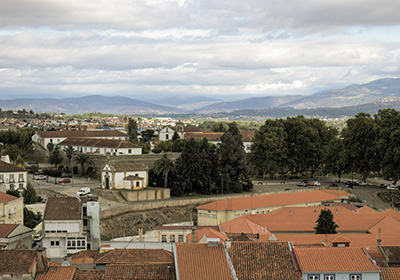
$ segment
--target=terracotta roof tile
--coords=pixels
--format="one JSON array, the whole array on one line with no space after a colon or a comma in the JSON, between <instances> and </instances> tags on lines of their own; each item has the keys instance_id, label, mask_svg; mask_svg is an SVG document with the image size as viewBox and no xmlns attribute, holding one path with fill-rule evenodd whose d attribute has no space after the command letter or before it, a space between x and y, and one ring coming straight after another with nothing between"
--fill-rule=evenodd
<instances>
[{"instance_id":1,"label":"terracotta roof tile","mask_svg":"<svg viewBox=\"0 0 400 280\"><path fill-rule=\"evenodd\" d=\"M78 270L77 272L74 280L101 280L105 279L104 277L105 273L105 270L99 270L101 269L96 270L95 269L91 270Z\"/></svg>"},{"instance_id":2,"label":"terracotta roof tile","mask_svg":"<svg viewBox=\"0 0 400 280\"><path fill-rule=\"evenodd\" d=\"M176 248L179 277L182 280L194 280L192 279L201 280L218 280L222 279L226 280L233 279L232 273L229 267L224 248L220 243L217 247L208 246L208 244L190 243L192 244L177 243Z\"/></svg>"},{"instance_id":3,"label":"terracotta roof tile","mask_svg":"<svg viewBox=\"0 0 400 280\"><path fill-rule=\"evenodd\" d=\"M37 252L28 250L0 250L0 275L7 274L30 274L32 271L36 262L37 256Z\"/></svg>"},{"instance_id":4,"label":"terracotta roof tile","mask_svg":"<svg viewBox=\"0 0 400 280\"><path fill-rule=\"evenodd\" d=\"M399 280L400 278L400 267L387 267L383 268L382 266L381 271L381 280Z\"/></svg>"},{"instance_id":5,"label":"terracotta roof tile","mask_svg":"<svg viewBox=\"0 0 400 280\"><path fill-rule=\"evenodd\" d=\"M173 263L173 258L172 253L163 249L115 249L108 252L103 256L94 261L95 264L133 264L154 263L152 264L159 263L166 263L168 264Z\"/></svg>"},{"instance_id":6,"label":"terracotta roof tile","mask_svg":"<svg viewBox=\"0 0 400 280\"><path fill-rule=\"evenodd\" d=\"M79 220L82 218L81 209L81 205L79 199L75 197L49 197L45 209L44 216L43 220Z\"/></svg>"},{"instance_id":7,"label":"terracotta roof tile","mask_svg":"<svg viewBox=\"0 0 400 280\"><path fill-rule=\"evenodd\" d=\"M112 163L111 166L113 168L117 171L145 171L149 169L142 163Z\"/></svg>"},{"instance_id":8,"label":"terracotta roof tile","mask_svg":"<svg viewBox=\"0 0 400 280\"><path fill-rule=\"evenodd\" d=\"M376 248L365 248L365 249L370 256L376 263L378 266L383 267L387 265L387 263L385 257L382 252L379 248L375 247Z\"/></svg>"},{"instance_id":9,"label":"terracotta roof tile","mask_svg":"<svg viewBox=\"0 0 400 280\"><path fill-rule=\"evenodd\" d=\"M72 255L71 257L72 259L72 263L76 264L79 263L92 263L99 258L108 253L101 253L97 250L84 250L86 251L81 251Z\"/></svg>"},{"instance_id":10,"label":"terracotta roof tile","mask_svg":"<svg viewBox=\"0 0 400 280\"><path fill-rule=\"evenodd\" d=\"M396 234L400 233L400 223L396 220L388 216L383 218L377 223L368 230L370 233L379 234Z\"/></svg>"},{"instance_id":11,"label":"terracotta roof tile","mask_svg":"<svg viewBox=\"0 0 400 280\"><path fill-rule=\"evenodd\" d=\"M302 203L308 203L324 201L328 201L339 200L340 198L334 195L328 194L321 191L316 190L310 191L288 193L272 194L267 195L233 198L227 200L223 200L217 201L203 205L197 207L197 209L214 210L212 211L219 210L217 211L226 210L234 210L253 209L265 207L281 206L290 205L294 205Z\"/></svg>"},{"instance_id":12,"label":"terracotta roof tile","mask_svg":"<svg viewBox=\"0 0 400 280\"><path fill-rule=\"evenodd\" d=\"M288 243L284 242L232 242L231 248L229 250L230 257L236 272L238 279L260 279L283 280L292 280L301 279L301 273L295 270L291 256Z\"/></svg>"},{"instance_id":13,"label":"terracotta roof tile","mask_svg":"<svg viewBox=\"0 0 400 280\"><path fill-rule=\"evenodd\" d=\"M66 138L73 137L123 137L127 137L127 134L117 130L98 130L96 131L39 131L35 132L41 137L44 138L59 138L68 137Z\"/></svg>"},{"instance_id":14,"label":"terracotta roof tile","mask_svg":"<svg viewBox=\"0 0 400 280\"><path fill-rule=\"evenodd\" d=\"M37 273L35 280L55 280L53 279L62 280L72 280L74 279L77 268L72 266L50 266L47 272L45 273Z\"/></svg>"},{"instance_id":15,"label":"terracotta roof tile","mask_svg":"<svg viewBox=\"0 0 400 280\"><path fill-rule=\"evenodd\" d=\"M362 206L364 207L357 208L354 210L353 211L354 213L369 214L378 212L380 212L368 206Z\"/></svg>"},{"instance_id":16,"label":"terracotta roof tile","mask_svg":"<svg viewBox=\"0 0 400 280\"><path fill-rule=\"evenodd\" d=\"M207 228L198 229L195 234L196 234L196 241L194 242L198 243L205 235L206 237L207 238L219 238L220 240L220 242L224 242L228 237L226 234L222 233L211 228L207 227ZM187 235L188 242L191 243L192 243L192 233L191 233Z\"/></svg>"},{"instance_id":17,"label":"terracotta roof tile","mask_svg":"<svg viewBox=\"0 0 400 280\"><path fill-rule=\"evenodd\" d=\"M140 264L118 265L112 264L106 266L105 273L105 280L115 280L134 279L140 280L144 279L149 280L175 280L175 270L173 264L165 264Z\"/></svg>"},{"instance_id":18,"label":"terracotta roof tile","mask_svg":"<svg viewBox=\"0 0 400 280\"><path fill-rule=\"evenodd\" d=\"M294 248L302 272L368 272L376 272L380 270L371 260L365 251L361 248L352 248L348 247L344 248L329 248Z\"/></svg>"},{"instance_id":19,"label":"terracotta roof tile","mask_svg":"<svg viewBox=\"0 0 400 280\"><path fill-rule=\"evenodd\" d=\"M86 147L103 148L111 148L115 149L120 148L139 148L141 147L130 142L124 140L112 139L101 139L79 138L68 138L58 144L60 145L67 146L71 145L72 146L82 146Z\"/></svg>"},{"instance_id":20,"label":"terracotta roof tile","mask_svg":"<svg viewBox=\"0 0 400 280\"><path fill-rule=\"evenodd\" d=\"M6 162L0 160L0 173L5 172L26 172L26 169L23 168L16 165L13 165Z\"/></svg>"},{"instance_id":21,"label":"terracotta roof tile","mask_svg":"<svg viewBox=\"0 0 400 280\"><path fill-rule=\"evenodd\" d=\"M230 237L232 233L233 234L241 234L266 235L268 240L268 238L272 235L271 234L267 229L266 227L263 227L256 223L246 218L249 216L242 216L227 222L219 226L221 232L226 232Z\"/></svg>"},{"instance_id":22,"label":"terracotta roof tile","mask_svg":"<svg viewBox=\"0 0 400 280\"><path fill-rule=\"evenodd\" d=\"M326 193L340 197L344 197L353 196L353 195L347 192L341 190L327 189L322 189L321 191L325 192Z\"/></svg>"},{"instance_id":23,"label":"terracotta roof tile","mask_svg":"<svg viewBox=\"0 0 400 280\"><path fill-rule=\"evenodd\" d=\"M4 193L0 191L0 203L5 203L19 199L22 200L22 198L18 198L8 194Z\"/></svg>"},{"instance_id":24,"label":"terracotta roof tile","mask_svg":"<svg viewBox=\"0 0 400 280\"><path fill-rule=\"evenodd\" d=\"M0 224L0 238L7 238L11 232L13 232L18 225L19 224Z\"/></svg>"}]
</instances>

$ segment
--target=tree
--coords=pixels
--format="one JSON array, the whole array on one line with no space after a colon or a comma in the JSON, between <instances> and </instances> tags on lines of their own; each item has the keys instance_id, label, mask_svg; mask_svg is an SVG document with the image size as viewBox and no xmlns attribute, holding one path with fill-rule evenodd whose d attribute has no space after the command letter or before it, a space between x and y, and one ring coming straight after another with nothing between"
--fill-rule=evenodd
<instances>
[{"instance_id":1,"label":"tree","mask_svg":"<svg viewBox=\"0 0 400 280\"><path fill-rule=\"evenodd\" d=\"M154 136L155 134L154 135L154 130L149 129L141 132L141 136L142 136L140 140L145 143L149 143Z\"/></svg>"},{"instance_id":2,"label":"tree","mask_svg":"<svg viewBox=\"0 0 400 280\"><path fill-rule=\"evenodd\" d=\"M63 156L60 151L59 146L56 146L52 151L49 158L49 162L50 164L54 164L55 166L56 167L63 162Z\"/></svg>"},{"instance_id":3,"label":"tree","mask_svg":"<svg viewBox=\"0 0 400 280\"><path fill-rule=\"evenodd\" d=\"M89 159L87 155L83 153L80 153L76 156L75 161L76 163L81 165L81 171L83 176L85 173L85 168L84 168L86 163L87 163Z\"/></svg>"},{"instance_id":4,"label":"tree","mask_svg":"<svg viewBox=\"0 0 400 280\"><path fill-rule=\"evenodd\" d=\"M167 188L168 184L168 175L169 173L174 171L175 166L172 160L171 160L164 154L162 158L156 161L155 162L153 168L156 174L158 175L162 174L164 178L164 188Z\"/></svg>"},{"instance_id":5,"label":"tree","mask_svg":"<svg viewBox=\"0 0 400 280\"><path fill-rule=\"evenodd\" d=\"M19 190L7 190L6 193L15 197L20 197L20 193Z\"/></svg>"},{"instance_id":6,"label":"tree","mask_svg":"<svg viewBox=\"0 0 400 280\"><path fill-rule=\"evenodd\" d=\"M175 131L172 138L172 141L176 141L176 140L180 139L180 138L179 134Z\"/></svg>"},{"instance_id":7,"label":"tree","mask_svg":"<svg viewBox=\"0 0 400 280\"><path fill-rule=\"evenodd\" d=\"M346 125L342 132L343 142L347 165L345 170L352 172L357 172L361 174L364 182L372 170L376 169L376 154L375 150L376 136L374 132L374 121L369 114L363 113L359 113L353 118L347 120Z\"/></svg>"},{"instance_id":8,"label":"tree","mask_svg":"<svg viewBox=\"0 0 400 280\"><path fill-rule=\"evenodd\" d=\"M54 148L54 144L50 142L49 142L46 147L49 152L49 154L51 154Z\"/></svg>"},{"instance_id":9,"label":"tree","mask_svg":"<svg viewBox=\"0 0 400 280\"><path fill-rule=\"evenodd\" d=\"M348 164L346 162L346 158L342 139L338 137L334 137L336 138L332 139L326 148L324 155L324 161L325 163L324 168L325 172L330 172L337 175L338 177L338 181L340 182L343 171L344 172L345 168Z\"/></svg>"},{"instance_id":10,"label":"tree","mask_svg":"<svg viewBox=\"0 0 400 280\"><path fill-rule=\"evenodd\" d=\"M39 212L36 214L25 207L24 207L23 211L24 221L24 226L28 227L32 229L36 227L42 220L42 216L40 212Z\"/></svg>"},{"instance_id":11,"label":"tree","mask_svg":"<svg viewBox=\"0 0 400 280\"><path fill-rule=\"evenodd\" d=\"M316 230L316 234L337 234L336 229L338 226L333 220L333 216L332 212L328 209L322 209L320 214L316 222L318 224L313 228Z\"/></svg>"},{"instance_id":12,"label":"tree","mask_svg":"<svg viewBox=\"0 0 400 280\"><path fill-rule=\"evenodd\" d=\"M64 149L65 154L66 152L66 157L68 158L69 166L71 165L71 161L74 151L73 147L70 145L68 146Z\"/></svg>"},{"instance_id":13,"label":"tree","mask_svg":"<svg viewBox=\"0 0 400 280\"><path fill-rule=\"evenodd\" d=\"M131 118L128 121L127 128L127 132L129 137L129 141L133 141L137 142L137 129L138 129L136 120L135 120Z\"/></svg>"},{"instance_id":14,"label":"tree","mask_svg":"<svg viewBox=\"0 0 400 280\"><path fill-rule=\"evenodd\" d=\"M15 163L16 165L23 168L25 167L24 165L24 161L21 156L22 155L18 155L16 160Z\"/></svg>"},{"instance_id":15,"label":"tree","mask_svg":"<svg viewBox=\"0 0 400 280\"><path fill-rule=\"evenodd\" d=\"M24 199L23 199L24 204L32 204L37 202L41 200L37 194L36 190L28 183L26 187L27 188L23 190L22 195Z\"/></svg>"},{"instance_id":16,"label":"tree","mask_svg":"<svg viewBox=\"0 0 400 280\"><path fill-rule=\"evenodd\" d=\"M15 144L11 144L13 145L8 145L5 149L5 153L9 156L10 160L14 163L18 157L20 153L20 151L17 145Z\"/></svg>"},{"instance_id":17,"label":"tree","mask_svg":"<svg viewBox=\"0 0 400 280\"><path fill-rule=\"evenodd\" d=\"M241 134L235 122L228 124L228 129L221 137L221 142L218 151L219 155L221 172L227 176L231 182L238 182L240 177L245 184L242 188L246 191L249 191L253 186L250 179L248 175L246 153L245 153ZM228 191L230 186L227 183Z\"/></svg>"}]
</instances>

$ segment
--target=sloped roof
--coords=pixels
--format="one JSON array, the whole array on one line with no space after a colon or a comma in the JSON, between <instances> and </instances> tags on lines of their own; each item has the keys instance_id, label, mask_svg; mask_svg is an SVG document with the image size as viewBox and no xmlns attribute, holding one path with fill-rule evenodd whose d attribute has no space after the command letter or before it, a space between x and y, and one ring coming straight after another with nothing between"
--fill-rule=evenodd
<instances>
[{"instance_id":1,"label":"sloped roof","mask_svg":"<svg viewBox=\"0 0 400 280\"><path fill-rule=\"evenodd\" d=\"M124 171L145 171L149 169L142 163L131 163L133 162L123 163L124 162L119 163L115 162L116 163L111 163L110 166L115 169L115 171L119 172Z\"/></svg>"},{"instance_id":2,"label":"sloped roof","mask_svg":"<svg viewBox=\"0 0 400 280\"><path fill-rule=\"evenodd\" d=\"M10 233L14 231L17 226L18 228L18 224L0 224L0 238L7 238L10 234Z\"/></svg>"},{"instance_id":3,"label":"sloped roof","mask_svg":"<svg viewBox=\"0 0 400 280\"><path fill-rule=\"evenodd\" d=\"M255 134L255 131L246 131L241 133L242 135L242 141L245 142L252 142L254 138Z\"/></svg>"},{"instance_id":4,"label":"sloped roof","mask_svg":"<svg viewBox=\"0 0 400 280\"><path fill-rule=\"evenodd\" d=\"M93 262L107 253L101 253L97 250L85 250L76 253L71 256L73 265L74 264L81 263L95 263Z\"/></svg>"},{"instance_id":5,"label":"sloped roof","mask_svg":"<svg viewBox=\"0 0 400 280\"><path fill-rule=\"evenodd\" d=\"M8 163L0 160L0 173L11 172L26 172L26 169L23 168L19 166L11 164Z\"/></svg>"},{"instance_id":6,"label":"sloped roof","mask_svg":"<svg viewBox=\"0 0 400 280\"><path fill-rule=\"evenodd\" d=\"M232 233L256 234L267 234L269 238L271 234L266 227L263 227L256 223L248 219L247 220L247 215L236 218L236 219L227 222L220 225L219 226L221 232Z\"/></svg>"},{"instance_id":7,"label":"sloped roof","mask_svg":"<svg viewBox=\"0 0 400 280\"><path fill-rule=\"evenodd\" d=\"M197 209L201 209L217 211L228 210L235 210L254 209L258 208L279 206L292 205L315 202L326 201L339 200L340 198L336 196L317 190L311 191L273 194L258 196L242 197L227 199L229 200L221 200L213 202L203 205L197 207Z\"/></svg>"},{"instance_id":8,"label":"sloped roof","mask_svg":"<svg viewBox=\"0 0 400 280\"><path fill-rule=\"evenodd\" d=\"M105 280L119 280L123 279L142 280L144 279L149 280L155 279L160 280L175 280L175 270L173 264L161 263L163 264L131 264L117 265L115 264L107 265L105 271Z\"/></svg>"},{"instance_id":9,"label":"sloped roof","mask_svg":"<svg viewBox=\"0 0 400 280\"><path fill-rule=\"evenodd\" d=\"M380 234L396 234L400 233L400 223L396 220L391 217L387 216L388 217L383 217L380 221L370 228L369 229L368 231L377 235Z\"/></svg>"},{"instance_id":10,"label":"sloped roof","mask_svg":"<svg viewBox=\"0 0 400 280\"><path fill-rule=\"evenodd\" d=\"M127 134L117 130L97 130L95 131L36 131L36 134L43 138L57 138L82 137L86 137L84 138L91 137L125 137L129 136Z\"/></svg>"},{"instance_id":11,"label":"sloped roof","mask_svg":"<svg viewBox=\"0 0 400 280\"><path fill-rule=\"evenodd\" d=\"M331 243L350 243L350 240L344 236L339 233L338 233L336 238L331 241Z\"/></svg>"},{"instance_id":12,"label":"sloped roof","mask_svg":"<svg viewBox=\"0 0 400 280\"><path fill-rule=\"evenodd\" d=\"M89 270L78 270L77 272L74 280L101 280L105 279L104 274L105 276L105 270L101 269L93 269Z\"/></svg>"},{"instance_id":13,"label":"sloped roof","mask_svg":"<svg viewBox=\"0 0 400 280\"><path fill-rule=\"evenodd\" d=\"M45 273L37 273L35 280L52 280L57 279L68 280L72 280L74 279L77 268L72 266L50 266L47 272Z\"/></svg>"},{"instance_id":14,"label":"sloped roof","mask_svg":"<svg viewBox=\"0 0 400 280\"><path fill-rule=\"evenodd\" d=\"M184 139L191 139L191 138L195 139L200 140L204 138L208 140L209 141L221 141L221 136L225 133L221 132L206 132L200 133L190 132L184 134Z\"/></svg>"},{"instance_id":15,"label":"sloped roof","mask_svg":"<svg viewBox=\"0 0 400 280\"><path fill-rule=\"evenodd\" d=\"M23 198L18 198L8 194L1 192L0 193L0 203L5 203L19 199L23 200L21 199Z\"/></svg>"},{"instance_id":16,"label":"sloped roof","mask_svg":"<svg viewBox=\"0 0 400 280\"><path fill-rule=\"evenodd\" d=\"M37 256L36 251L26 250L0 250L0 275L7 274L30 274L32 271L36 262Z\"/></svg>"},{"instance_id":17,"label":"sloped roof","mask_svg":"<svg viewBox=\"0 0 400 280\"><path fill-rule=\"evenodd\" d=\"M331 247L329 248L296 248L294 249L302 272L374 272L378 272L379 268L375 265L366 253L362 248L350 248L352 247L338 248Z\"/></svg>"},{"instance_id":18,"label":"sloped roof","mask_svg":"<svg viewBox=\"0 0 400 280\"><path fill-rule=\"evenodd\" d=\"M49 197L46 205L43 220L79 220L82 218L81 213L81 205L79 199L75 197Z\"/></svg>"},{"instance_id":19,"label":"sloped roof","mask_svg":"<svg viewBox=\"0 0 400 280\"><path fill-rule=\"evenodd\" d=\"M368 206L364 206L359 208L358 208L352 211L355 213L365 214L369 214L378 212L380 212Z\"/></svg>"},{"instance_id":20,"label":"sloped roof","mask_svg":"<svg viewBox=\"0 0 400 280\"><path fill-rule=\"evenodd\" d=\"M208 238L219 238L221 243L222 242L229 238L228 237L227 235L221 232L215 230L211 228L207 227L208 228L203 228L196 231L195 236L196 234L196 238L195 242L197 243L205 236ZM192 233L191 233L187 235L187 238L189 243L192 243Z\"/></svg>"},{"instance_id":21,"label":"sloped roof","mask_svg":"<svg viewBox=\"0 0 400 280\"><path fill-rule=\"evenodd\" d=\"M263 279L286 280L301 280L301 273L295 269L290 253L288 243L284 242L275 242L232 242L230 250L228 249L232 263L235 269L238 279Z\"/></svg>"},{"instance_id":22,"label":"sloped roof","mask_svg":"<svg viewBox=\"0 0 400 280\"><path fill-rule=\"evenodd\" d=\"M385 253L389 260L389 263L393 263L400 264L400 246L382 246L382 249Z\"/></svg>"},{"instance_id":23,"label":"sloped roof","mask_svg":"<svg viewBox=\"0 0 400 280\"><path fill-rule=\"evenodd\" d=\"M325 192L326 193L340 197L347 197L352 196L354 195L347 192L341 190L329 189L322 189L321 191Z\"/></svg>"},{"instance_id":24,"label":"sloped roof","mask_svg":"<svg viewBox=\"0 0 400 280\"><path fill-rule=\"evenodd\" d=\"M400 213L397 211L391 208L390 208L386 210L381 212L381 213L386 215L387 216L392 217L392 218L397 220L400 221Z\"/></svg>"},{"instance_id":25,"label":"sloped roof","mask_svg":"<svg viewBox=\"0 0 400 280\"><path fill-rule=\"evenodd\" d=\"M141 148L141 147L130 142L124 140L114 139L101 139L79 138L68 138L63 141L59 143L59 145L66 146L80 146L84 147L105 148L110 148L114 149L123 148Z\"/></svg>"},{"instance_id":26,"label":"sloped roof","mask_svg":"<svg viewBox=\"0 0 400 280\"><path fill-rule=\"evenodd\" d=\"M382 267L381 270L381 280L396 280L400 279L400 267Z\"/></svg>"},{"instance_id":27,"label":"sloped roof","mask_svg":"<svg viewBox=\"0 0 400 280\"><path fill-rule=\"evenodd\" d=\"M172 253L163 249L115 249L110 251L103 256L94 261L95 264L133 264L154 263L152 264L161 263L173 263L173 258Z\"/></svg>"},{"instance_id":28,"label":"sloped roof","mask_svg":"<svg viewBox=\"0 0 400 280\"><path fill-rule=\"evenodd\" d=\"M218 280L222 279L227 280L233 279L232 273L229 267L225 251L222 245L218 243L218 246L212 247L207 244L191 243L177 243L176 246L177 261L178 265L179 277L182 280Z\"/></svg>"}]
</instances>

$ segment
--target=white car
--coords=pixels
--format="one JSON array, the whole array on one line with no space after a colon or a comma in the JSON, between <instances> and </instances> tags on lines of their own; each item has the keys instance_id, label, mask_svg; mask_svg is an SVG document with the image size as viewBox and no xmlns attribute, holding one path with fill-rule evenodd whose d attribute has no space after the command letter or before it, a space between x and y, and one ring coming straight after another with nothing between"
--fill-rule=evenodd
<instances>
[{"instance_id":1,"label":"white car","mask_svg":"<svg viewBox=\"0 0 400 280\"><path fill-rule=\"evenodd\" d=\"M313 183L313 186L321 186L321 183L318 181L313 181L312 185Z\"/></svg>"},{"instance_id":2,"label":"white car","mask_svg":"<svg viewBox=\"0 0 400 280\"><path fill-rule=\"evenodd\" d=\"M83 196L90 194L91 192L90 188L86 187L82 188L76 193L77 198L78 197Z\"/></svg>"},{"instance_id":3,"label":"white car","mask_svg":"<svg viewBox=\"0 0 400 280\"><path fill-rule=\"evenodd\" d=\"M42 240L42 234L40 233L36 234L35 234L32 239L33 241L38 242Z\"/></svg>"},{"instance_id":4,"label":"white car","mask_svg":"<svg viewBox=\"0 0 400 280\"><path fill-rule=\"evenodd\" d=\"M391 185L387 186L387 189L390 190L396 190L400 189L396 186L394 185Z\"/></svg>"},{"instance_id":5,"label":"white car","mask_svg":"<svg viewBox=\"0 0 400 280\"><path fill-rule=\"evenodd\" d=\"M33 179L36 180L46 180L47 178L47 176L45 175L33 175Z\"/></svg>"}]
</instances>

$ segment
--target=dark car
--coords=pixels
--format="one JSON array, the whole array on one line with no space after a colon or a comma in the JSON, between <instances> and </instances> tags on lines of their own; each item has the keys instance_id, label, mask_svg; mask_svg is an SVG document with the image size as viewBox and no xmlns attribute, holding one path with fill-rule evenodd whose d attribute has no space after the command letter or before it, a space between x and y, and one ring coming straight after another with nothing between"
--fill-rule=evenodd
<instances>
[{"instance_id":1,"label":"dark car","mask_svg":"<svg viewBox=\"0 0 400 280\"><path fill-rule=\"evenodd\" d=\"M387 188L388 185L386 184L380 184L379 187L382 188Z\"/></svg>"},{"instance_id":2,"label":"dark car","mask_svg":"<svg viewBox=\"0 0 400 280\"><path fill-rule=\"evenodd\" d=\"M65 178L61 180L60 179L59 183L70 183L71 181L71 179L67 178Z\"/></svg>"}]
</instances>

